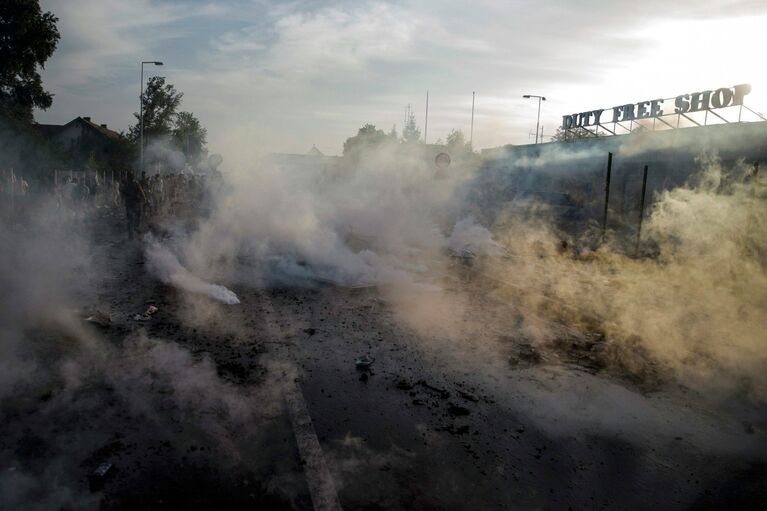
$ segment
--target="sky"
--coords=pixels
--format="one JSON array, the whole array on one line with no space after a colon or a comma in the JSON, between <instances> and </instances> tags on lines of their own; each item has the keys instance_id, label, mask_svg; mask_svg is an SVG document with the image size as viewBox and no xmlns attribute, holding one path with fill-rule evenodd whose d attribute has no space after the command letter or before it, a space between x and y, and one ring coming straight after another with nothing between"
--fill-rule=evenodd
<instances>
[{"instance_id":1,"label":"sky","mask_svg":"<svg viewBox=\"0 0 767 511\"><path fill-rule=\"evenodd\" d=\"M83 115L118 131L127 130L140 103L140 60L164 61L164 67L145 66L145 76L160 75L185 94L181 109L195 113L208 130L208 150L230 156L240 164L269 151L304 153L314 144L326 154L340 154L343 141L368 122L388 132L394 126L401 132L407 105L411 103L423 134L427 89L429 93L428 143L444 140L451 130L461 130L470 138L472 92L476 92L473 139L475 149L533 142L538 102L521 96L528 93L547 97L540 107L544 137L553 134L566 114L745 83L754 87L745 104L758 112L767 112L767 71L762 55L767 45L767 2L746 0L543 1L535 0L305 1L229 0L41 0L41 7L56 14L62 41L44 69L44 86L55 95L52 108L35 114L40 123L64 123Z\"/></svg>"}]
</instances>

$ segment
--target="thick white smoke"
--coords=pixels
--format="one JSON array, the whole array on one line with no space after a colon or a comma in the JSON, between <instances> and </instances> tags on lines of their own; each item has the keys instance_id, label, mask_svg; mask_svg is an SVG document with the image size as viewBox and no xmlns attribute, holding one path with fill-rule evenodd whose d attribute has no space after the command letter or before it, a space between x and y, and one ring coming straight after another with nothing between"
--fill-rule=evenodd
<instances>
[{"instance_id":1,"label":"thick white smoke","mask_svg":"<svg viewBox=\"0 0 767 511\"><path fill-rule=\"evenodd\" d=\"M764 179L749 177L754 167L745 164L725 169L716 158L701 158L699 173L685 186L661 192L657 197L643 228L643 247L654 247L655 258L635 259L606 246L596 251L574 252L563 248L554 230L541 222L513 221L495 232L515 257L494 264L490 274L507 298L536 314L527 317L528 324L536 324L539 343L555 343L558 333L540 327L535 317L548 317L581 329L606 333L614 363L639 374L653 362L659 370L668 370L686 383L707 390L744 391L759 400L767 399L767 356L764 333L767 329L767 276L766 243L767 212Z\"/></svg>"},{"instance_id":2,"label":"thick white smoke","mask_svg":"<svg viewBox=\"0 0 767 511\"><path fill-rule=\"evenodd\" d=\"M223 286L209 283L197 277L184 268L172 252L155 240L150 239L147 244L146 255L150 270L162 281L189 292L206 295L222 303L231 305L241 303L235 293Z\"/></svg>"},{"instance_id":3,"label":"thick white smoke","mask_svg":"<svg viewBox=\"0 0 767 511\"><path fill-rule=\"evenodd\" d=\"M312 172L300 172L264 164L248 171L232 175L232 190L220 199L219 206L208 221L203 224L184 248L184 256L194 273L211 278L224 270L256 285L284 282L310 284L313 280L328 281L349 286L417 281L420 273L444 263L440 258L446 246L459 244L480 251L489 243L489 235L483 236L477 226L473 231L465 221L453 232L457 208L450 203L456 184L467 178L470 169L458 167L447 180L436 180L428 159L382 150L370 155L370 159L352 168L341 168L338 174L321 168L320 163ZM243 262L251 265L243 270Z\"/></svg>"}]
</instances>

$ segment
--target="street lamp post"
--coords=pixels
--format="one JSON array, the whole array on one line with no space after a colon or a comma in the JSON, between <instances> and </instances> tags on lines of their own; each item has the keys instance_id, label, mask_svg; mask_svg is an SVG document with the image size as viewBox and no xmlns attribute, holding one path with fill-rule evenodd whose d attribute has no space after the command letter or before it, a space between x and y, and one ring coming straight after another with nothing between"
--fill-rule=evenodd
<instances>
[{"instance_id":1,"label":"street lamp post","mask_svg":"<svg viewBox=\"0 0 767 511\"><path fill-rule=\"evenodd\" d=\"M541 101L545 101L546 99L545 97L537 95L532 95L528 94L523 96L523 98L538 98L538 112L536 130L536 146L538 143L538 137L540 121L540 117ZM541 139L542 141L542 136Z\"/></svg>"},{"instance_id":2,"label":"street lamp post","mask_svg":"<svg viewBox=\"0 0 767 511\"><path fill-rule=\"evenodd\" d=\"M156 61L141 61L141 72L140 95L140 170L143 174L144 168L144 148L143 133L144 129L143 108L144 84L144 64L152 64L156 66L162 66L164 62Z\"/></svg>"}]
</instances>

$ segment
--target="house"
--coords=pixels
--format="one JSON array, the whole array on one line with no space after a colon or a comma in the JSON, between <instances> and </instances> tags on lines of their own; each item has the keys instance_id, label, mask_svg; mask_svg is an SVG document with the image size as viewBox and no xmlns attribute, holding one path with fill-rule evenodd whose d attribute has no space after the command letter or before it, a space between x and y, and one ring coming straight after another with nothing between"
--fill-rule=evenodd
<instances>
[{"instance_id":1,"label":"house","mask_svg":"<svg viewBox=\"0 0 767 511\"><path fill-rule=\"evenodd\" d=\"M305 154L279 153L271 153L266 158L267 162L283 170L292 171L315 171L337 166L340 158L336 156L326 156L314 145Z\"/></svg>"},{"instance_id":2,"label":"house","mask_svg":"<svg viewBox=\"0 0 767 511\"><path fill-rule=\"evenodd\" d=\"M121 134L108 128L106 124L98 124L93 122L90 117L78 117L64 125L37 124L36 128L47 140L56 145L76 164L83 165L92 160L103 162L115 163L126 155L126 141Z\"/></svg>"}]
</instances>

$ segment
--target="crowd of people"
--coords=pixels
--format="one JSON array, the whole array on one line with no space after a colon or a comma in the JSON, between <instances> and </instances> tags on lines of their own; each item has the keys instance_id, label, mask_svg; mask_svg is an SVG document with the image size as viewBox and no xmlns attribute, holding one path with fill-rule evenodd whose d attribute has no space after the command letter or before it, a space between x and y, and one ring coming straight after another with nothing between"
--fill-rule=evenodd
<instances>
[{"instance_id":1,"label":"crowd of people","mask_svg":"<svg viewBox=\"0 0 767 511\"><path fill-rule=\"evenodd\" d=\"M144 172L138 179L132 172L128 172L125 178L114 191L114 198L115 204L118 208L120 200L125 207L127 225L129 238L133 238L142 228L142 224L159 217L171 217L188 218L194 215L205 211L209 202L210 183L206 175L184 174L174 174L162 175L158 173L152 176L148 176ZM212 181L217 182L221 174L215 173Z\"/></svg>"},{"instance_id":2,"label":"crowd of people","mask_svg":"<svg viewBox=\"0 0 767 511\"><path fill-rule=\"evenodd\" d=\"M51 179L37 181L32 188L24 176L0 168L0 195L4 204L3 217L23 220L27 206L34 198L52 197L60 215L77 220L81 220L91 216L126 216L129 237L133 237L139 230L143 230L149 222L169 218L190 218L207 210L211 192L220 187L222 175L215 170L211 175L184 173L146 175L144 171L139 177L130 171L116 174L82 173L70 173L54 174Z\"/></svg>"},{"instance_id":3,"label":"crowd of people","mask_svg":"<svg viewBox=\"0 0 767 511\"><path fill-rule=\"evenodd\" d=\"M25 210L30 192L30 185L24 176L16 173L12 170L0 169L0 197L3 205L2 212L2 217L13 215L17 212L21 212Z\"/></svg>"}]
</instances>

